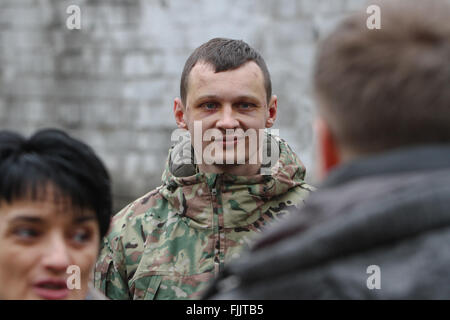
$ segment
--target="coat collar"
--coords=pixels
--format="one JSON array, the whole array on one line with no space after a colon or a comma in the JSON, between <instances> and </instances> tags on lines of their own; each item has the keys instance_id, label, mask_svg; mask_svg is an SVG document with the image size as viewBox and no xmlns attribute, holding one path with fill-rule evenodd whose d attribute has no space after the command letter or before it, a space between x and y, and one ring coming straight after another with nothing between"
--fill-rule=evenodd
<instances>
[{"instance_id":1,"label":"coat collar","mask_svg":"<svg viewBox=\"0 0 450 320\"><path fill-rule=\"evenodd\" d=\"M450 144L443 144L441 145L426 145L401 148L385 152L377 155L373 155L358 159L342 165L333 170L325 180L321 187L328 188L357 179L375 175L407 172L450 168Z\"/></svg>"}]
</instances>

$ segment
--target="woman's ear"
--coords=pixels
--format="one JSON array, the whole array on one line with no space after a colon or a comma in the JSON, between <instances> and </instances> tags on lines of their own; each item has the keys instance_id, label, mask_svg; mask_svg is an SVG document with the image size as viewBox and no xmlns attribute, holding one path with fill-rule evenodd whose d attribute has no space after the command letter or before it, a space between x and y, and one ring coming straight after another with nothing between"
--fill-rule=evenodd
<instances>
[{"instance_id":1,"label":"woman's ear","mask_svg":"<svg viewBox=\"0 0 450 320\"><path fill-rule=\"evenodd\" d=\"M175 119L178 127L182 129L187 129L187 125L185 119L185 108L180 98L175 98L174 101L174 105L173 110Z\"/></svg>"}]
</instances>

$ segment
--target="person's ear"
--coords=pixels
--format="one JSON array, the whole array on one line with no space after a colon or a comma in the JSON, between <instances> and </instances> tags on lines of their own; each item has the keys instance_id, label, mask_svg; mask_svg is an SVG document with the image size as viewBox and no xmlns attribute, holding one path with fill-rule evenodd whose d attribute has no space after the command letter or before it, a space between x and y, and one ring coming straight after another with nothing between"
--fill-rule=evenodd
<instances>
[{"instance_id":1,"label":"person's ear","mask_svg":"<svg viewBox=\"0 0 450 320\"><path fill-rule=\"evenodd\" d=\"M268 128L272 127L276 119L277 113L277 96L273 94L269 102L267 110L265 127Z\"/></svg>"},{"instance_id":2,"label":"person's ear","mask_svg":"<svg viewBox=\"0 0 450 320\"><path fill-rule=\"evenodd\" d=\"M182 129L187 129L187 125L185 119L185 108L180 98L175 98L174 101L174 105L173 110L176 122L178 127Z\"/></svg>"},{"instance_id":3,"label":"person's ear","mask_svg":"<svg viewBox=\"0 0 450 320\"><path fill-rule=\"evenodd\" d=\"M319 159L319 163L318 172L320 179L323 179L328 173L332 169L336 166L341 162L341 157L337 142L331 131L330 127L323 118L317 117L314 123L314 129L316 134L317 140L317 151Z\"/></svg>"}]
</instances>

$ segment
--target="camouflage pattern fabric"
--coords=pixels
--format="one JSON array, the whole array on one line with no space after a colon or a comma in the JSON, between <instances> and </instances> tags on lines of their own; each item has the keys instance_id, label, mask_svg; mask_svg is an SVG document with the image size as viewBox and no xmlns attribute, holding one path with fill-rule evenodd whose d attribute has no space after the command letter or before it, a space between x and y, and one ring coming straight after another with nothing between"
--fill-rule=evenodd
<instances>
[{"instance_id":1,"label":"camouflage pattern fabric","mask_svg":"<svg viewBox=\"0 0 450 320\"><path fill-rule=\"evenodd\" d=\"M287 208L293 206L300 206L313 188L304 183L305 169L302 163L290 148L282 139L275 137L280 150L279 159L273 167L272 175L237 176L228 174L198 173L185 177L174 176L170 170L173 146L170 150L166 168L163 174L163 185L133 202L114 216L109 232L103 240L102 250L95 271L95 286L111 299L199 299L211 281L231 259L235 259L247 248L266 225L288 213Z\"/></svg>"}]
</instances>

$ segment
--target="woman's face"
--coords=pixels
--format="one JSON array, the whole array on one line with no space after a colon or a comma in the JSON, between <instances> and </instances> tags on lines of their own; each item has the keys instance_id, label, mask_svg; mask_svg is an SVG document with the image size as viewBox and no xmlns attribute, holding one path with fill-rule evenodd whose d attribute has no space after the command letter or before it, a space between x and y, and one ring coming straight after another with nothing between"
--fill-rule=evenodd
<instances>
[{"instance_id":1,"label":"woman's face","mask_svg":"<svg viewBox=\"0 0 450 320\"><path fill-rule=\"evenodd\" d=\"M47 199L36 201L25 200L15 201L10 204L0 203L0 299L85 299L91 274L96 260L99 248L99 227L95 214L88 210L77 212L69 205L59 204L47 197Z\"/></svg>"}]
</instances>

